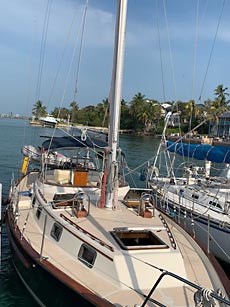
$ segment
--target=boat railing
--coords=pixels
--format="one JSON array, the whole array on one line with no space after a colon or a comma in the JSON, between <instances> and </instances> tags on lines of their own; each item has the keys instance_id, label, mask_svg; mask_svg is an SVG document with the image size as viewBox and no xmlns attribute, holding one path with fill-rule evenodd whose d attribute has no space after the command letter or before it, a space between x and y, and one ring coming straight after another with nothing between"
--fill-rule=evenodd
<instances>
[{"instance_id":1,"label":"boat railing","mask_svg":"<svg viewBox=\"0 0 230 307\"><path fill-rule=\"evenodd\" d=\"M165 193L165 196L159 195L155 195L155 202L157 207L166 212L166 214L180 225L185 229L188 227L190 222L190 230L186 231L196 240L196 232L199 230L205 233L206 238L207 236L206 242L204 242L203 248L209 255L210 251L210 242L216 245L216 247L220 250L222 254L225 258L230 259L230 257L211 233L211 219L212 223L215 222L216 227L219 227L219 229L224 231L229 231L230 226L228 222L215 220L210 218L210 216L208 213L205 217L206 224L200 224L199 219L203 217L203 214L193 214L196 212L191 211L190 215L185 206L184 208L179 201L179 207L177 207L177 202L172 199L171 198L170 202ZM190 218L187 218L189 214ZM169 207L171 203L171 208Z\"/></svg>"},{"instance_id":2,"label":"boat railing","mask_svg":"<svg viewBox=\"0 0 230 307\"><path fill-rule=\"evenodd\" d=\"M205 288L202 287L178 275L171 272L162 270L162 274L159 277L146 297L141 307L146 307L148 302L152 302L156 305L163 307L167 307L167 306L157 301L152 298L151 297L159 285L162 280L167 276L172 277L172 278L185 284L192 288L197 290L194 294L194 300L195 306L216 306L216 301L222 305L220 306L230 306L230 302L229 299L225 298L225 294L223 290L222 289L212 290Z\"/></svg>"}]
</instances>

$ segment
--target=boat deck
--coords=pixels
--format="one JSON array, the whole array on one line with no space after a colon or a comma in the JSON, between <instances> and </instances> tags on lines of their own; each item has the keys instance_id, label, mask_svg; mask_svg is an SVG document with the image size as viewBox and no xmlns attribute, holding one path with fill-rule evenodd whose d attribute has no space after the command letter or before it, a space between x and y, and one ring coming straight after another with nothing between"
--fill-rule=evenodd
<instances>
[{"instance_id":1,"label":"boat deck","mask_svg":"<svg viewBox=\"0 0 230 307\"><path fill-rule=\"evenodd\" d=\"M91 242L89 241L91 235L92 246L101 249L101 253L105 255L109 261L115 264L120 263L114 276L112 272L100 272L99 268L93 270L92 268L89 275L89 268L77 260L76 254L74 255L69 252L70 246L65 249L59 245L50 237L46 237L42 254L47 260L61 271L69 276L74 280L87 286L90 290L111 301L118 306L125 306L128 304L142 304L143 297L140 293L148 294L149 290L154 284L161 273L158 268L170 271L176 273L197 284L210 289L214 287L212 278L207 272L207 268L205 262L205 258L199 257L199 252L177 228L172 225L170 220L167 221L179 248L175 251L171 246L168 234L158 217L149 218L142 218L134 211L128 208L123 204L119 202L119 207L115 210L100 209L93 205L90 208L90 215L85 218L79 218L72 216L72 212L71 208L52 209L52 206L47 206L47 213L55 215L57 221L61 220L67 229L87 242ZM129 276L128 280L124 277L124 285L116 280L118 274L122 279L123 274L129 272L131 268L138 267L139 262L149 261L148 255L149 251L144 252L139 250L124 252L124 254L132 254L131 263L126 262L128 258L122 259L118 245L112 237L110 233L115 227L132 228L132 227L148 229L159 234L161 238L170 247L166 249L156 249L155 254L152 254L151 265L147 265L143 266L141 276ZM167 306L192 306L194 292L195 290L174 280L170 277L165 277L163 282L154 293L153 298L160 301ZM24 233L26 239L39 254L41 250L42 234L42 228L37 223L35 214L30 214ZM20 207L20 215L18 219L18 225L21 230L27 218L28 210L30 210L31 198L26 196L21 196ZM180 252L182 256L185 272L179 266ZM88 230L84 233L77 229L75 225L79 226L82 229ZM107 246L102 247L100 242L104 242ZM151 303L147 306L156 306ZM142 287L144 283L147 287ZM131 284L136 290L132 289Z\"/></svg>"}]
</instances>

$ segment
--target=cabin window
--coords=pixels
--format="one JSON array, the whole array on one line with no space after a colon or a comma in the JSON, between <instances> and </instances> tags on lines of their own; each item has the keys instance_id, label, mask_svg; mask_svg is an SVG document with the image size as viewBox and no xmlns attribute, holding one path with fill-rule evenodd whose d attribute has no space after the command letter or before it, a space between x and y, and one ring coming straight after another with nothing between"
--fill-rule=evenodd
<instances>
[{"instance_id":1,"label":"cabin window","mask_svg":"<svg viewBox=\"0 0 230 307\"><path fill-rule=\"evenodd\" d=\"M52 228L51 231L51 237L53 238L58 242L60 239L63 229L59 224L55 223L54 223Z\"/></svg>"},{"instance_id":2,"label":"cabin window","mask_svg":"<svg viewBox=\"0 0 230 307\"><path fill-rule=\"evenodd\" d=\"M222 209L222 208L218 203L211 201L209 201L209 205L210 205L217 208Z\"/></svg>"},{"instance_id":3,"label":"cabin window","mask_svg":"<svg viewBox=\"0 0 230 307\"><path fill-rule=\"evenodd\" d=\"M90 268L92 268L94 264L97 255L96 251L91 248L87 245L86 244L82 244L78 254L78 259Z\"/></svg>"},{"instance_id":4,"label":"cabin window","mask_svg":"<svg viewBox=\"0 0 230 307\"><path fill-rule=\"evenodd\" d=\"M195 194L194 195L193 193L192 198L196 199L199 199L199 195Z\"/></svg>"},{"instance_id":5,"label":"cabin window","mask_svg":"<svg viewBox=\"0 0 230 307\"><path fill-rule=\"evenodd\" d=\"M152 232L147 230L128 230L122 231L124 230L116 230L111 232L112 235L119 244L122 249L130 250L141 249L151 249L164 248L168 248L167 244L166 244L157 236Z\"/></svg>"},{"instance_id":6,"label":"cabin window","mask_svg":"<svg viewBox=\"0 0 230 307\"><path fill-rule=\"evenodd\" d=\"M32 197L32 207L34 207L36 200L36 198L35 193Z\"/></svg>"},{"instance_id":7,"label":"cabin window","mask_svg":"<svg viewBox=\"0 0 230 307\"><path fill-rule=\"evenodd\" d=\"M36 216L38 219L39 220L41 215L42 209L43 208L39 205L36 212Z\"/></svg>"}]
</instances>

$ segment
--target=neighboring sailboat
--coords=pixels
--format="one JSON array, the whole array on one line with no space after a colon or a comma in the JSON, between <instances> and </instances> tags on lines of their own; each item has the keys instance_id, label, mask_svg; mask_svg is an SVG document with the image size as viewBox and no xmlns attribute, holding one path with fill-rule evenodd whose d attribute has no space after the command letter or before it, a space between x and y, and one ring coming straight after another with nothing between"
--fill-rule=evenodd
<instances>
[{"instance_id":1,"label":"neighboring sailboat","mask_svg":"<svg viewBox=\"0 0 230 307\"><path fill-rule=\"evenodd\" d=\"M207 303L211 306L224 304L229 305L229 285L224 280L224 273L210 254L208 258L197 243L173 221L156 209L152 196L148 191L135 191L139 196L129 194L122 203L117 196L119 184L117 161L118 133L121 93L121 80L123 63L127 0L118 0L118 4L112 94L112 116L107 165L107 172L103 177L104 187L99 204L92 203L89 195L69 181L69 184L52 182L52 175L48 181L43 167L40 171L31 171L21 178L17 185L12 184L9 204L6 211L6 226L12 249L12 261L19 276L40 306L123 306L190 306ZM83 180L84 176L79 173L75 180ZM138 203L138 210L132 205Z\"/></svg>"},{"instance_id":2,"label":"neighboring sailboat","mask_svg":"<svg viewBox=\"0 0 230 307\"><path fill-rule=\"evenodd\" d=\"M180 223L212 252L216 257L225 262L230 263L230 247L228 243L230 232L230 192L229 185L230 171L229 167L230 159L230 148L227 146L213 146L209 144L196 144L184 143L182 137L175 141L167 141L165 135L163 135L155 161L148 168L147 186L152 189L155 196L156 203ZM224 164L224 169L215 176L211 176L211 167L212 163L220 163ZM183 162L176 160L175 154L183 157ZM197 165L197 161L204 161L203 165ZM158 173L161 168L161 174ZM163 169L162 165L166 166Z\"/></svg>"}]
</instances>

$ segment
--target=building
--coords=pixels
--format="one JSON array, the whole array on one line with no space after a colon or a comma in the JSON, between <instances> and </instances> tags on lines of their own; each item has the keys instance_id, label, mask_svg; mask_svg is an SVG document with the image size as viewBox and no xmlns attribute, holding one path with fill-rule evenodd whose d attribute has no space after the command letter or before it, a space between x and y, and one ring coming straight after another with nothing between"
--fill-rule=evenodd
<instances>
[{"instance_id":1,"label":"building","mask_svg":"<svg viewBox=\"0 0 230 307\"><path fill-rule=\"evenodd\" d=\"M226 111L226 112L218 116L218 121L216 125L213 125L213 129L212 130L214 135L218 137L226 138L230 138L230 111Z\"/></svg>"}]
</instances>

